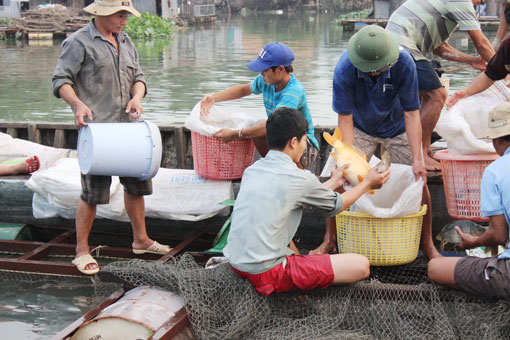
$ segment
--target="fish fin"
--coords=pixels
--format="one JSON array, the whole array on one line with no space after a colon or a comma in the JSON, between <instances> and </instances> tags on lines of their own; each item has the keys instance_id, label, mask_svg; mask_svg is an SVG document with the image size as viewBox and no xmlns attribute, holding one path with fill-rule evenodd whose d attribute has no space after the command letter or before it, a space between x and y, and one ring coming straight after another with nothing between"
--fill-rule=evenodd
<instances>
[{"instance_id":1,"label":"fish fin","mask_svg":"<svg viewBox=\"0 0 510 340\"><path fill-rule=\"evenodd\" d=\"M336 127L334 133L334 138L335 136L338 140L342 141L342 135L341 131L339 127Z\"/></svg>"},{"instance_id":2,"label":"fish fin","mask_svg":"<svg viewBox=\"0 0 510 340\"><path fill-rule=\"evenodd\" d=\"M327 132L324 132L323 135L324 138L329 145L334 146L335 142L336 142L337 138L336 138Z\"/></svg>"},{"instance_id":3,"label":"fish fin","mask_svg":"<svg viewBox=\"0 0 510 340\"><path fill-rule=\"evenodd\" d=\"M363 181L363 177L362 176L358 174L357 177L358 181L361 183Z\"/></svg>"},{"instance_id":4,"label":"fish fin","mask_svg":"<svg viewBox=\"0 0 510 340\"><path fill-rule=\"evenodd\" d=\"M330 154L333 158L333 159L337 160L337 158L336 153L332 152Z\"/></svg>"},{"instance_id":5,"label":"fish fin","mask_svg":"<svg viewBox=\"0 0 510 340\"><path fill-rule=\"evenodd\" d=\"M368 193L372 195L373 194L375 193L375 190L369 190Z\"/></svg>"}]
</instances>

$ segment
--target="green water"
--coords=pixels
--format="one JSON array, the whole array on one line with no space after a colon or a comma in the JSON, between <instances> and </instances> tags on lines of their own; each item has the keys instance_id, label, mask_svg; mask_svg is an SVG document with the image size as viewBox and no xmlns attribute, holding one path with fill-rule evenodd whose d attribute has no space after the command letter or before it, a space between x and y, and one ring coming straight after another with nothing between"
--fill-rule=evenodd
<instances>
[{"instance_id":1,"label":"green water","mask_svg":"<svg viewBox=\"0 0 510 340\"><path fill-rule=\"evenodd\" d=\"M294 64L295 74L305 88L315 124L336 124L336 116L331 108L331 94L333 69L353 32L343 32L341 28L331 24L332 18L328 16L292 15L264 15L245 17L234 16L230 20L220 19L213 25L205 27L192 27L178 31L171 42L137 42L141 65L145 73L150 92L144 102L145 118L159 123L182 124L192 108L205 93L217 91L236 84L249 82L256 74L246 69L245 64L256 57L261 47L270 41L279 40L290 45L296 56ZM60 48L59 42L32 43L16 41L0 41L0 121L34 121L73 122L72 112L66 104L52 95L51 79ZM21 283L14 280L0 281L0 340L46 339L61 330L95 305L94 289L89 281L79 283L63 281L57 284L43 283ZM230 104L259 118L265 115L261 100L258 96L251 96ZM468 84L478 74L473 69L467 69L460 72L444 75L451 79L451 90L456 90ZM465 33L456 33L449 42L462 51L474 53L473 47ZM455 63L444 62L443 67L447 69L458 67Z\"/></svg>"},{"instance_id":2,"label":"green water","mask_svg":"<svg viewBox=\"0 0 510 340\"><path fill-rule=\"evenodd\" d=\"M145 118L159 123L182 124L192 108L206 93L217 91L236 84L249 82L256 74L248 70L244 65L255 57L263 45L274 40L280 40L290 45L296 56L294 64L295 74L307 91L308 100L315 124L336 124L336 116L331 108L331 95L333 69L353 32L343 32L341 28L332 24L332 17L305 14L281 15L263 15L246 17L234 16L229 20L224 18L207 27L192 27L180 30L175 34L172 42L150 42L140 41L136 43L150 92L144 101ZM73 122L72 113L67 104L52 95L51 79L60 48L60 42L40 42L0 41L0 121L36 121ZM265 117L261 99L257 96L251 96L230 104L257 117ZM478 73L470 68L458 73L446 75L452 78L451 88L455 90L467 84ZM467 34L457 32L449 42L463 51L473 52L472 44L467 45ZM443 63L446 68L458 67L458 63Z\"/></svg>"}]
</instances>

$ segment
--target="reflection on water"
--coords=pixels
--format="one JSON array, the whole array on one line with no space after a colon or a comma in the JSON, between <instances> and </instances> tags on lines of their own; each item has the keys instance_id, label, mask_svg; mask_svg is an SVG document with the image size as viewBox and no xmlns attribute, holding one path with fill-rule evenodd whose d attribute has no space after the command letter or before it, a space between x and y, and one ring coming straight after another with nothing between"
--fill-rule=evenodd
<instances>
[{"instance_id":1,"label":"reflection on water","mask_svg":"<svg viewBox=\"0 0 510 340\"><path fill-rule=\"evenodd\" d=\"M245 64L256 57L261 47L270 41L279 40L288 44L297 56L294 63L295 74L307 91L308 101L315 124L336 124L336 117L331 108L331 94L333 69L340 55L345 49L352 32L343 32L341 28L331 24L332 17L303 14L281 15L264 14L243 18L236 15L229 20L221 19L209 27L190 27L175 34L172 42L136 42L150 92L144 102L145 118L161 123L182 124L192 108L205 93L218 91L230 86L251 81L256 74L247 69ZM59 42L40 42L0 41L0 120L46 121L73 122L72 113L67 104L52 95L51 78L60 49ZM256 95L229 104L260 118L265 116L261 99ZM451 90L456 90L470 82L478 73L472 69L468 69L443 76L451 78ZM469 53L475 53L471 43L467 44L468 35L464 33L456 33L450 41L456 48ZM447 69L458 67L458 63L444 62L443 67Z\"/></svg>"}]
</instances>

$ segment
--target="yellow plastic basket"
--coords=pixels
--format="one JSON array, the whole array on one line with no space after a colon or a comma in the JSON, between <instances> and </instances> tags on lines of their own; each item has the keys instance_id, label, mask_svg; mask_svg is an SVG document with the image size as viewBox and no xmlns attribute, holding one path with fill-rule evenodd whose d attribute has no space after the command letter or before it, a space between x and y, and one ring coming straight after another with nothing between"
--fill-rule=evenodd
<instances>
[{"instance_id":1,"label":"yellow plastic basket","mask_svg":"<svg viewBox=\"0 0 510 340\"><path fill-rule=\"evenodd\" d=\"M426 213L427 209L427 205L422 205L420 211L414 214L402 217L390 218L378 218L368 214L355 212L344 211L336 216L336 222L338 246L339 253L355 253L364 255L369 259L371 265L380 266L387 266L407 264L415 260L418 254L423 217Z\"/></svg>"}]
</instances>

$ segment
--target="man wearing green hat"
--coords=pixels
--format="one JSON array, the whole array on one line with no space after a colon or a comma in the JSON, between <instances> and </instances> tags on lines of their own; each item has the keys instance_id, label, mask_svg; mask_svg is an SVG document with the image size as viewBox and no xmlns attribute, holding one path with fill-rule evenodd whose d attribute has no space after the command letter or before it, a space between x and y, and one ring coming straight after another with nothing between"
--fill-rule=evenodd
<instances>
[{"instance_id":1,"label":"man wearing green hat","mask_svg":"<svg viewBox=\"0 0 510 340\"><path fill-rule=\"evenodd\" d=\"M414 62L410 54L398 46L394 38L380 26L372 25L362 29L348 41L348 50L342 54L334 70L333 87L333 109L338 115L338 126L341 130L344 142L351 143L366 153L368 161L372 156L377 147L384 144L390 154L392 162L411 165L416 179L422 178L425 184L427 175L421 153L422 132L420 119L417 75ZM433 244L431 226L430 192L424 184L423 203L428 205L427 214L424 218L422 237L424 254L431 258L439 255ZM323 243L311 253L325 253L335 250L335 219L327 219L327 228ZM330 156L322 175L328 176L334 161Z\"/></svg>"}]
</instances>

